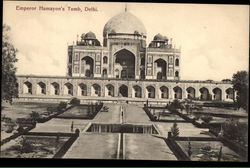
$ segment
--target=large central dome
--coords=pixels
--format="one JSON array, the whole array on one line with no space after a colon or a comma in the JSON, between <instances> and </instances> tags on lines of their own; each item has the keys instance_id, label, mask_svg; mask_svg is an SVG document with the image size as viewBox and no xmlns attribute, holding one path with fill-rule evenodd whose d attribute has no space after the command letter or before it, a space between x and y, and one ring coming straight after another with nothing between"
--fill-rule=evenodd
<instances>
[{"instance_id":1,"label":"large central dome","mask_svg":"<svg viewBox=\"0 0 250 168\"><path fill-rule=\"evenodd\" d=\"M117 15L113 17L105 24L103 32L103 36L105 37L107 33L116 33L133 34L137 34L146 35L146 30L142 22L135 16L128 12L124 12L122 13Z\"/></svg>"}]
</instances>

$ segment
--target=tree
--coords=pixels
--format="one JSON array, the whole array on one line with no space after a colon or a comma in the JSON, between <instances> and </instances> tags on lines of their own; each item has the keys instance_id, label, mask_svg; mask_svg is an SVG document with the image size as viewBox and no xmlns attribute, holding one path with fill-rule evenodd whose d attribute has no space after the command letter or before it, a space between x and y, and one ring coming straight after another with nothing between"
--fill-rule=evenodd
<instances>
[{"instance_id":1,"label":"tree","mask_svg":"<svg viewBox=\"0 0 250 168\"><path fill-rule=\"evenodd\" d=\"M234 140L239 142L243 144L244 146L248 141L247 142L248 136L248 124L246 123L240 123L238 119L234 119L232 118L225 121L222 128L223 128L223 132L224 132L223 136L231 140Z\"/></svg>"},{"instance_id":2,"label":"tree","mask_svg":"<svg viewBox=\"0 0 250 168\"><path fill-rule=\"evenodd\" d=\"M17 125L16 124L13 120L9 119L11 120L7 120L3 121L5 122L3 125L4 129L5 127L5 131L6 133L10 133L15 129L13 128Z\"/></svg>"},{"instance_id":3,"label":"tree","mask_svg":"<svg viewBox=\"0 0 250 168\"><path fill-rule=\"evenodd\" d=\"M6 101L10 103L12 103L12 99L18 97L18 91L16 75L16 68L13 64L19 60L16 57L17 50L13 45L10 40L9 34L10 32L10 27L5 24L3 26L2 49L2 81L1 90L2 92L1 97L1 101L5 100Z\"/></svg>"},{"instance_id":4,"label":"tree","mask_svg":"<svg viewBox=\"0 0 250 168\"><path fill-rule=\"evenodd\" d=\"M232 82L232 80L230 79L224 79L221 81L227 83L228 82Z\"/></svg>"},{"instance_id":5,"label":"tree","mask_svg":"<svg viewBox=\"0 0 250 168\"><path fill-rule=\"evenodd\" d=\"M80 100L76 98L72 98L74 99L71 99L69 104L74 105L80 105Z\"/></svg>"},{"instance_id":6,"label":"tree","mask_svg":"<svg viewBox=\"0 0 250 168\"><path fill-rule=\"evenodd\" d=\"M233 88L237 93L236 101L238 108L242 107L242 108L247 110L248 108L247 100L248 96L248 72L246 71L238 71L235 75L234 73L232 80Z\"/></svg>"},{"instance_id":7,"label":"tree","mask_svg":"<svg viewBox=\"0 0 250 168\"><path fill-rule=\"evenodd\" d=\"M218 156L218 161L221 161L222 155L222 147L221 145Z\"/></svg>"},{"instance_id":8,"label":"tree","mask_svg":"<svg viewBox=\"0 0 250 168\"><path fill-rule=\"evenodd\" d=\"M173 126L171 128L172 136L175 138L179 136L179 129L177 125L176 120L173 124Z\"/></svg>"},{"instance_id":9,"label":"tree","mask_svg":"<svg viewBox=\"0 0 250 168\"><path fill-rule=\"evenodd\" d=\"M61 111L67 107L67 103L62 101L61 101L57 107L57 110L60 111Z\"/></svg>"},{"instance_id":10,"label":"tree","mask_svg":"<svg viewBox=\"0 0 250 168\"><path fill-rule=\"evenodd\" d=\"M172 102L171 102L169 106L168 105L169 110L171 110L182 109L183 107L178 99L176 99Z\"/></svg>"},{"instance_id":11,"label":"tree","mask_svg":"<svg viewBox=\"0 0 250 168\"><path fill-rule=\"evenodd\" d=\"M33 151L34 147L32 144L33 143L28 142L28 140L23 136L21 136L21 137L17 139L17 145L18 143L20 153L29 153Z\"/></svg>"},{"instance_id":12,"label":"tree","mask_svg":"<svg viewBox=\"0 0 250 168\"><path fill-rule=\"evenodd\" d=\"M192 152L192 148L191 143L192 142L188 141L188 152L187 152L190 159L191 159Z\"/></svg>"},{"instance_id":13,"label":"tree","mask_svg":"<svg viewBox=\"0 0 250 168\"><path fill-rule=\"evenodd\" d=\"M201 121L202 119L205 123L209 124L208 123L213 120L213 117L209 115L204 115L202 116L201 117Z\"/></svg>"}]
</instances>

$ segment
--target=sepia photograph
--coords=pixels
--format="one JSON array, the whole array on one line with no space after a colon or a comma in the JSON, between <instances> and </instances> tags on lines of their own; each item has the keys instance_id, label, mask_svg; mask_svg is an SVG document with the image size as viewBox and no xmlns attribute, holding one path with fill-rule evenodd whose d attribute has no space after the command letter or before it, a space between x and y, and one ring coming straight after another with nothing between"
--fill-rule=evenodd
<instances>
[{"instance_id":1,"label":"sepia photograph","mask_svg":"<svg viewBox=\"0 0 250 168\"><path fill-rule=\"evenodd\" d=\"M26 159L30 158L100 160L139 160L173 162L185 161L194 162L248 162L248 143L249 39L249 5L214 4L154 3L124 2L84 2L54 1L3 1L1 105L1 139L0 158L13 158Z\"/></svg>"}]
</instances>

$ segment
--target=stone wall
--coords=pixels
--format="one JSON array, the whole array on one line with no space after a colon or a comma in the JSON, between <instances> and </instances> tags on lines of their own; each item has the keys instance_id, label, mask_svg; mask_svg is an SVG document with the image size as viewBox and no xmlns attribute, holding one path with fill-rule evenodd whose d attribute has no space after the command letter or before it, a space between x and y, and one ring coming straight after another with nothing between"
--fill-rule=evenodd
<instances>
[{"instance_id":1,"label":"stone wall","mask_svg":"<svg viewBox=\"0 0 250 168\"><path fill-rule=\"evenodd\" d=\"M210 95L212 100L232 101L232 97L236 97L233 91L231 97L226 93L227 88L232 90L232 84L228 83L219 82L197 81L185 81L163 80L140 80L132 79L134 80L116 79L92 78L66 77L61 77L39 76L18 76L19 96L39 96L37 95L46 96L54 96L59 98L64 96L75 97L82 97L82 89L79 85L83 84L87 86L83 92L87 92L86 97L122 97L120 92L122 92L120 88L125 86L127 89L127 98L143 99L152 99L163 100L167 99L171 100L176 98L181 99L185 99L189 97L188 96L187 88L192 88L194 92L193 95L194 98L200 98L202 93L200 88L207 89ZM58 94L59 95L55 95L52 83L56 83L59 85ZM140 96L136 97L135 94L135 86L139 87ZM41 93L41 89L39 84L44 83L45 88L43 93ZM165 91L166 92L165 97L162 96L163 91L161 89L162 87L167 88ZM113 90L109 91L107 85L113 86ZM149 96L149 92L154 92L154 96L151 98ZM32 92L28 93L28 88L27 82ZM176 96L176 90L180 91L179 92L177 98ZM153 88L153 91L148 89L149 87ZM109 95L110 92L112 92L114 96ZM67 91L72 88L72 92ZM219 91L216 94L215 90Z\"/></svg>"}]
</instances>

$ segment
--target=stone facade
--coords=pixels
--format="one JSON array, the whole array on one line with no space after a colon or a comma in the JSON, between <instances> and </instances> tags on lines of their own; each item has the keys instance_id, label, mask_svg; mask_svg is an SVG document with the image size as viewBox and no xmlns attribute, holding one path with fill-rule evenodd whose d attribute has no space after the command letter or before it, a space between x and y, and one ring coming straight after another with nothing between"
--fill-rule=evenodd
<instances>
[{"instance_id":1,"label":"stone facade","mask_svg":"<svg viewBox=\"0 0 250 168\"><path fill-rule=\"evenodd\" d=\"M184 99L189 98L189 99L212 100L232 101L234 94L231 83L214 82L202 81L179 81L171 80L173 81L145 80L133 80L113 79L93 78L71 77L59 77L37 76L18 76L19 90L19 94L22 98L28 95L49 97L52 96L65 96L82 98L87 97L115 97L132 98L136 98L162 100Z\"/></svg>"},{"instance_id":2,"label":"stone facade","mask_svg":"<svg viewBox=\"0 0 250 168\"><path fill-rule=\"evenodd\" d=\"M76 45L68 46L68 76L79 77L88 77L121 78L144 79L167 79L174 80L172 79L180 80L180 49L173 48L172 39L160 34L155 35L153 41L146 48L146 30L141 22L133 15L128 12L123 13L115 16L108 21L104 27L103 39L103 47L100 43L93 32L89 32L81 35L81 40L76 42ZM133 23L130 23L132 19Z\"/></svg>"},{"instance_id":3,"label":"stone facade","mask_svg":"<svg viewBox=\"0 0 250 168\"><path fill-rule=\"evenodd\" d=\"M228 83L205 81L184 81L180 80L180 49L176 49L172 44L172 39L160 34L156 34L147 48L146 41L147 35L145 27L137 17L128 12L124 12L111 18L104 27L103 34L103 47L92 31L82 35L80 41L77 40L76 44L68 46L67 76L63 77L35 76L18 76L19 96L22 97L38 96L49 97L53 96L62 97L62 96L75 97L82 99L86 97L121 97L125 99L131 98L138 99L164 100L183 99L215 100L232 101L235 95L232 88L232 84Z\"/></svg>"}]
</instances>

